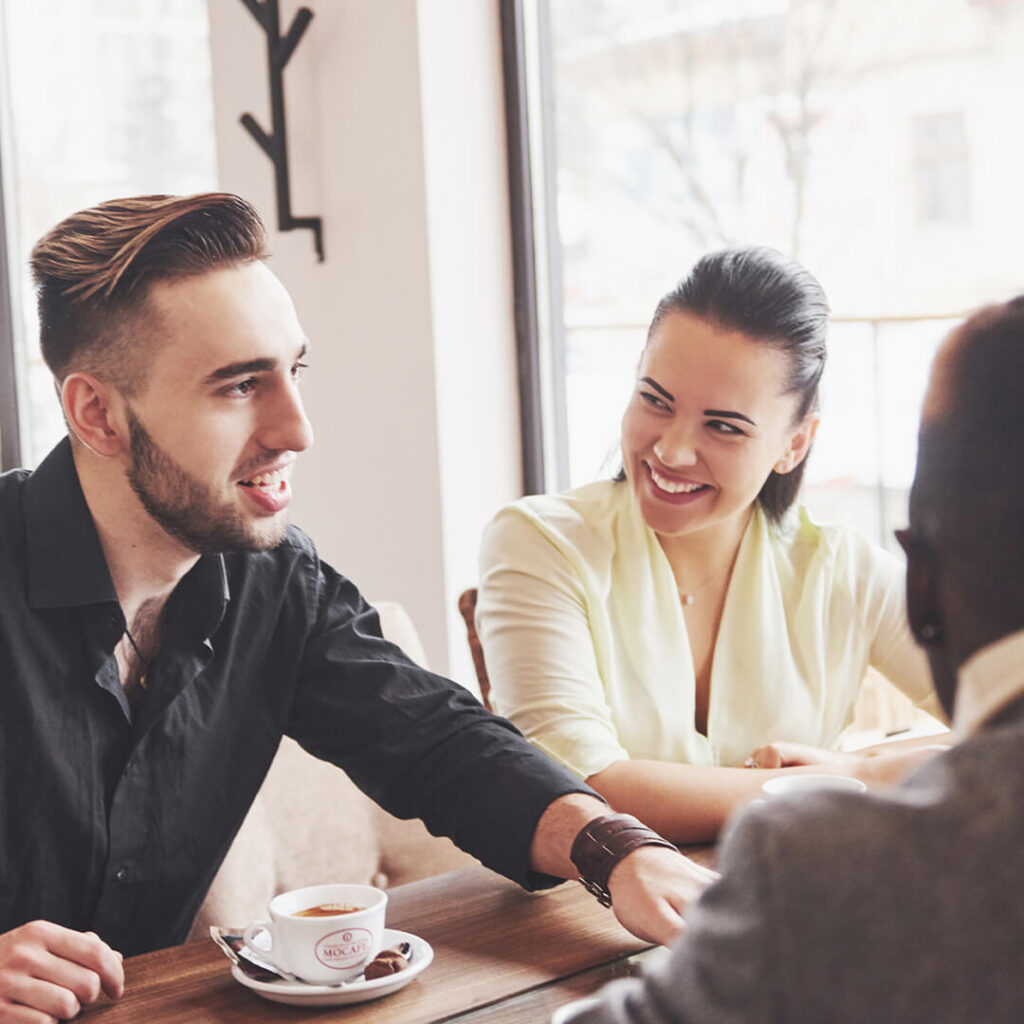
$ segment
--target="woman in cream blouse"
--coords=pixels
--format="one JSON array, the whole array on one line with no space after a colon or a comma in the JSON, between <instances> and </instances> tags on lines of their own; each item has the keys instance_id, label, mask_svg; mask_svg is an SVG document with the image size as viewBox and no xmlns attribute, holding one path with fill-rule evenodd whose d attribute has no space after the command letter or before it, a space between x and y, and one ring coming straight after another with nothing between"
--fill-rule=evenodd
<instances>
[{"instance_id":1,"label":"woman in cream blouse","mask_svg":"<svg viewBox=\"0 0 1024 1024\"><path fill-rule=\"evenodd\" d=\"M866 666L875 666L920 705L937 712L925 660L905 624L902 564L848 529L815 525L803 511L790 512L818 423L818 387L824 363L828 310L820 285L806 270L771 249L728 249L704 257L656 311L621 428L624 474L559 495L527 497L503 509L484 533L477 617L496 706L536 744L585 778L617 810L630 812L678 843L712 838L733 806L755 795L767 774L746 768L754 751L765 746L785 764L859 775L867 781L890 781L920 753L839 755L828 752L848 725Z\"/></svg>"}]
</instances>

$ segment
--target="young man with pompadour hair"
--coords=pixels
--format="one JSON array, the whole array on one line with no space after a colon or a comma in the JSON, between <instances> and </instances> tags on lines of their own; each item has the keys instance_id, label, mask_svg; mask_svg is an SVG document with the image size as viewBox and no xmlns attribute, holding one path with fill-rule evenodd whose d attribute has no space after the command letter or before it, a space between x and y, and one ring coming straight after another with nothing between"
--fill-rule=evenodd
<instances>
[{"instance_id":1,"label":"young man with pompadour hair","mask_svg":"<svg viewBox=\"0 0 1024 1024\"><path fill-rule=\"evenodd\" d=\"M285 733L344 769L363 790L397 816L417 816L507 877L534 889L580 873L613 902L620 921L639 935L663 942L682 928L680 913L711 876L632 818L614 815L582 782L536 750L459 686L421 668L381 637L378 616L350 582L321 560L309 538L287 523L292 465L313 438L298 390L308 346L289 296L268 267L265 231L253 207L235 195L216 193L187 197L153 196L111 201L68 217L37 244L31 259L38 290L42 349L60 393L69 434L34 472L12 471L0 479L0 1024L69 1018L102 993L117 997L125 984L120 957L182 941Z\"/></svg>"}]
</instances>

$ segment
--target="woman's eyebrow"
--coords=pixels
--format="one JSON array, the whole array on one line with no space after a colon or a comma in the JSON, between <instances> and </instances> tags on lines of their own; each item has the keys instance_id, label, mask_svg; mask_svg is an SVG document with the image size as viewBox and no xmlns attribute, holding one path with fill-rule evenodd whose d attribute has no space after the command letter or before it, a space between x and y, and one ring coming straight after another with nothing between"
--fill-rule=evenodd
<instances>
[{"instance_id":1,"label":"woman's eyebrow","mask_svg":"<svg viewBox=\"0 0 1024 1024\"><path fill-rule=\"evenodd\" d=\"M745 422L753 426L758 426L751 418L737 411L733 411L709 409L704 409L703 415L726 419L737 419Z\"/></svg>"},{"instance_id":2,"label":"woman's eyebrow","mask_svg":"<svg viewBox=\"0 0 1024 1024\"><path fill-rule=\"evenodd\" d=\"M674 396L652 379L648 377L643 377L640 381L647 384L669 401L673 402L675 401Z\"/></svg>"}]
</instances>

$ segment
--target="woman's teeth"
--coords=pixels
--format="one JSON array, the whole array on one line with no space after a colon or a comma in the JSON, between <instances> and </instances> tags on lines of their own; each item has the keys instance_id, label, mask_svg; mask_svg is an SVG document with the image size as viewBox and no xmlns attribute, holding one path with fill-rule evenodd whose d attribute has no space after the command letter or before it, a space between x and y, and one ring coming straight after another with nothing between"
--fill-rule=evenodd
<instances>
[{"instance_id":1,"label":"woman's teeth","mask_svg":"<svg viewBox=\"0 0 1024 1024\"><path fill-rule=\"evenodd\" d=\"M661 489L669 493L692 493L705 487L705 484L697 483L676 482L667 479L651 468L651 475L656 485Z\"/></svg>"}]
</instances>

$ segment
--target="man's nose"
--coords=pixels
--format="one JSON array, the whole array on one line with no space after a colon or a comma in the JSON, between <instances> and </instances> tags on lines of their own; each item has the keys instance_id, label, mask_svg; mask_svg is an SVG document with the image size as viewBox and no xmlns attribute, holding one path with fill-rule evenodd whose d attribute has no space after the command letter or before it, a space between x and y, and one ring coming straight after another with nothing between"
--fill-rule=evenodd
<instances>
[{"instance_id":1,"label":"man's nose","mask_svg":"<svg viewBox=\"0 0 1024 1024\"><path fill-rule=\"evenodd\" d=\"M693 466L698 460L697 445L694 428L689 424L682 421L673 421L662 433L653 446L654 453L660 462L667 468Z\"/></svg>"},{"instance_id":2,"label":"man's nose","mask_svg":"<svg viewBox=\"0 0 1024 1024\"><path fill-rule=\"evenodd\" d=\"M266 449L302 452L313 444L314 437L311 425L306 415L300 393L294 382L289 382L283 386L272 407L262 430L261 442Z\"/></svg>"}]
</instances>

